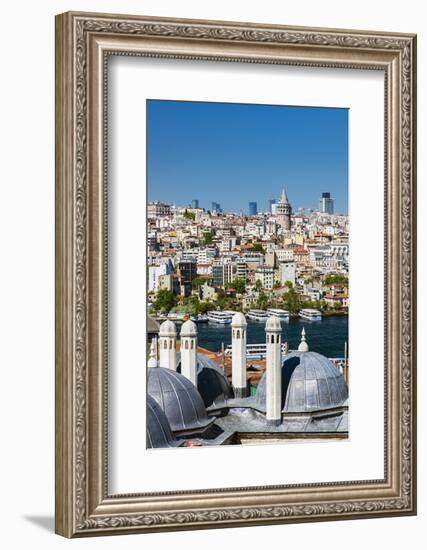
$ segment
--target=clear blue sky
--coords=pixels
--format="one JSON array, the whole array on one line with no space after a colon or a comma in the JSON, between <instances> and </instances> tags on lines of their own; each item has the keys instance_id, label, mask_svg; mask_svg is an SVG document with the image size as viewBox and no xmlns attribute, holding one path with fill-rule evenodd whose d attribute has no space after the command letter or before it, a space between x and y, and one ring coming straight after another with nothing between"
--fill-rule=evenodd
<instances>
[{"instance_id":1,"label":"clear blue sky","mask_svg":"<svg viewBox=\"0 0 427 550\"><path fill-rule=\"evenodd\" d=\"M148 200L160 200L182 206L189 205L192 199L198 199L202 208L210 209L212 201L219 202L224 211L248 212L248 202L257 201L259 211L267 210L268 200L279 196L284 186L294 211L300 207L317 208L321 192L329 191L335 202L335 213L348 213L348 109L252 105L150 100L147 103L147 150Z\"/></svg>"}]
</instances>

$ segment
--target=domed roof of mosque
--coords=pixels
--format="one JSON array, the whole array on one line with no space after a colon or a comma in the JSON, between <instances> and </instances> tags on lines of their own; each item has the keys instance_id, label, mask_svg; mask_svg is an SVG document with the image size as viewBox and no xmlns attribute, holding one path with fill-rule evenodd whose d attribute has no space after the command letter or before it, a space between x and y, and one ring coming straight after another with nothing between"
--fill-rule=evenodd
<instances>
[{"instance_id":1,"label":"domed roof of mosque","mask_svg":"<svg viewBox=\"0 0 427 550\"><path fill-rule=\"evenodd\" d=\"M197 334L197 327L195 323L190 319L189 319L183 323L181 329L180 335L183 336L196 336Z\"/></svg>"},{"instance_id":2,"label":"domed roof of mosque","mask_svg":"<svg viewBox=\"0 0 427 550\"><path fill-rule=\"evenodd\" d=\"M231 325L234 327L238 326L239 327L248 325L244 314L240 312L236 312L233 316Z\"/></svg>"},{"instance_id":3,"label":"domed roof of mosque","mask_svg":"<svg viewBox=\"0 0 427 550\"><path fill-rule=\"evenodd\" d=\"M147 406L146 429L146 444L147 448L170 447L176 447L181 443L176 439L171 430L169 423L165 414L156 401L147 394Z\"/></svg>"},{"instance_id":4,"label":"domed roof of mosque","mask_svg":"<svg viewBox=\"0 0 427 550\"><path fill-rule=\"evenodd\" d=\"M280 320L278 317L272 316L267 319L267 321L265 327L265 331L281 331L281 325Z\"/></svg>"},{"instance_id":5,"label":"domed roof of mosque","mask_svg":"<svg viewBox=\"0 0 427 550\"><path fill-rule=\"evenodd\" d=\"M296 412L300 413L328 409L343 405L348 397L348 388L340 371L329 359L318 353L309 351L305 352L295 351L286 356L282 366L282 402L283 412ZM262 378L257 388L256 401L257 406L264 410L266 405L266 372Z\"/></svg>"},{"instance_id":6,"label":"domed roof of mosque","mask_svg":"<svg viewBox=\"0 0 427 550\"><path fill-rule=\"evenodd\" d=\"M194 385L184 376L173 370L161 367L147 369L147 391L148 395L155 399L165 414L173 432L190 432L200 431L212 423L214 419L208 418L202 397Z\"/></svg>"},{"instance_id":7,"label":"domed roof of mosque","mask_svg":"<svg viewBox=\"0 0 427 550\"><path fill-rule=\"evenodd\" d=\"M233 391L224 373L212 359L198 352L197 357L197 388L201 396L206 407L214 406L215 407L225 407L228 399L233 397ZM181 365L181 354L177 352L177 369L180 373Z\"/></svg>"},{"instance_id":8,"label":"domed roof of mosque","mask_svg":"<svg viewBox=\"0 0 427 550\"><path fill-rule=\"evenodd\" d=\"M159 336L176 336L176 329L175 325L171 320L167 319L160 325L159 334Z\"/></svg>"}]
</instances>

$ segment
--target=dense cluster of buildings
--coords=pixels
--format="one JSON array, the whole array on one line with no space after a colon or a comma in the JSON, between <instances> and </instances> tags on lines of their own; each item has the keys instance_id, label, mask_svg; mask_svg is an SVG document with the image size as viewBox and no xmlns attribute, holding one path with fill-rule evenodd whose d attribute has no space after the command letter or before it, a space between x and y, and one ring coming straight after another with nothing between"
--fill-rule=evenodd
<instances>
[{"instance_id":1,"label":"dense cluster of buildings","mask_svg":"<svg viewBox=\"0 0 427 550\"><path fill-rule=\"evenodd\" d=\"M327 306L348 307L348 287L345 280L349 267L349 216L334 214L333 200L329 193L322 193L318 211L300 209L294 213L285 190L277 200L269 200L269 212L258 212L257 202L249 202L249 214L228 212L223 212L219 203L213 201L211 210L200 208L198 199L193 200L189 206L177 206L160 202L150 202L147 207L148 229L148 284L149 300L153 301L157 292L162 289L169 290L175 297L188 297L196 292L201 301L214 302L221 291L233 292L233 285L244 310L253 306L261 292L270 294L279 293L291 285L297 292L302 301L323 301ZM331 284L326 281L331 274L345 276Z\"/></svg>"}]
</instances>

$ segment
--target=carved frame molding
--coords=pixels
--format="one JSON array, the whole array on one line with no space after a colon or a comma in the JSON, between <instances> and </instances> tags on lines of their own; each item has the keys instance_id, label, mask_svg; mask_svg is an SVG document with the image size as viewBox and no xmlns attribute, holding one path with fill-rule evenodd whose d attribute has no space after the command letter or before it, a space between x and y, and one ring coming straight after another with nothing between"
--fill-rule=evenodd
<instances>
[{"instance_id":1,"label":"carved frame molding","mask_svg":"<svg viewBox=\"0 0 427 550\"><path fill-rule=\"evenodd\" d=\"M56 418L56 532L67 537L136 532L161 531L412 514L416 514L415 290L415 226L415 197L416 39L415 35L288 27L224 22L184 20L68 12L56 18ZM106 116L106 60L109 55L130 55L254 63L280 63L307 66L383 70L385 74L386 252L386 420L385 479L357 482L176 492L138 495L108 495L106 479L106 409L105 268L107 259L105 246Z\"/></svg>"}]
</instances>

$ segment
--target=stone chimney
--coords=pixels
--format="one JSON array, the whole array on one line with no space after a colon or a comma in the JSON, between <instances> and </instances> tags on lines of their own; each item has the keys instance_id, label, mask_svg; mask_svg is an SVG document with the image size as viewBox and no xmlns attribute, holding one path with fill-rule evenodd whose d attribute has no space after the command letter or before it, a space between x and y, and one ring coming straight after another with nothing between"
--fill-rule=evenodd
<instances>
[{"instance_id":1,"label":"stone chimney","mask_svg":"<svg viewBox=\"0 0 427 550\"><path fill-rule=\"evenodd\" d=\"M172 321L166 320L161 324L159 332L160 356L160 366L166 368L176 371L176 334L177 336L175 325Z\"/></svg>"},{"instance_id":2,"label":"stone chimney","mask_svg":"<svg viewBox=\"0 0 427 550\"><path fill-rule=\"evenodd\" d=\"M266 370L266 417L268 422L274 425L281 425L282 395L282 364L281 341L281 325L280 320L276 317L271 317L267 320L265 329L266 333L266 345L267 349Z\"/></svg>"},{"instance_id":3,"label":"stone chimney","mask_svg":"<svg viewBox=\"0 0 427 550\"><path fill-rule=\"evenodd\" d=\"M246 349L247 323L245 317L242 313L238 312L233 316L231 325L232 329L232 384L235 397L238 398L247 396L246 363Z\"/></svg>"},{"instance_id":4,"label":"stone chimney","mask_svg":"<svg viewBox=\"0 0 427 550\"><path fill-rule=\"evenodd\" d=\"M181 367L181 374L187 378L197 387L197 326L193 321L188 320L182 324L180 336Z\"/></svg>"}]
</instances>

